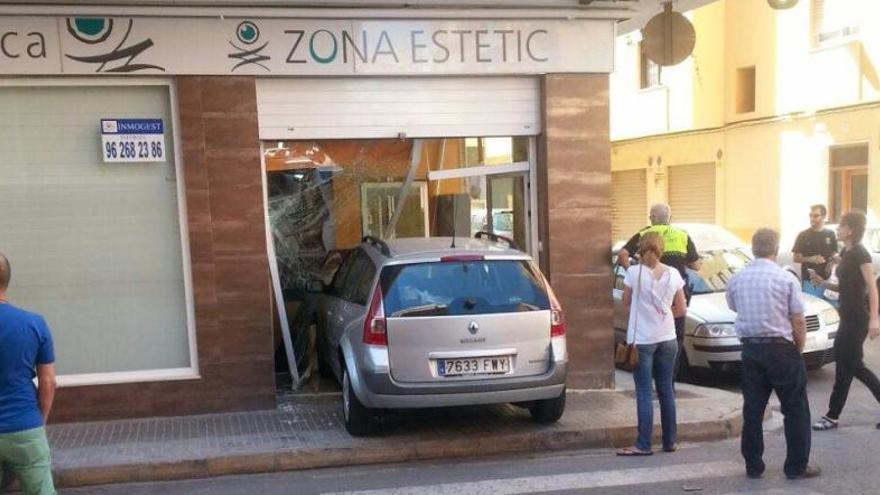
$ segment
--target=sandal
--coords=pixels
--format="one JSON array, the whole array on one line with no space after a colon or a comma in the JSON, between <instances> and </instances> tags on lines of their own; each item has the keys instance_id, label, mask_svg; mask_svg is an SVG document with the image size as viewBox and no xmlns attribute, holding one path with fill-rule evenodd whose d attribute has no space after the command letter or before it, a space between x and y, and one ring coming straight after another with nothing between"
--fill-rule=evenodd
<instances>
[{"instance_id":1,"label":"sandal","mask_svg":"<svg viewBox=\"0 0 880 495\"><path fill-rule=\"evenodd\" d=\"M644 451L639 449L635 447L624 447L626 448L619 449L616 453L616 455L621 456L648 456L653 455L653 451Z\"/></svg>"},{"instance_id":2,"label":"sandal","mask_svg":"<svg viewBox=\"0 0 880 495\"><path fill-rule=\"evenodd\" d=\"M838 426L838 421L831 419L826 416L824 416L812 426L812 429L816 431L825 431L837 428Z\"/></svg>"}]
</instances>

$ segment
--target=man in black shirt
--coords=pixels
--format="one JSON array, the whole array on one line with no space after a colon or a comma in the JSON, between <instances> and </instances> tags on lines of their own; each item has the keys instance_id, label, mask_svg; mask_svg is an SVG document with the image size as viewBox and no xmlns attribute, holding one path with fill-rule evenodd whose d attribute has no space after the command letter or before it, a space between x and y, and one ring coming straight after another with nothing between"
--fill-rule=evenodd
<instances>
[{"instance_id":1,"label":"man in black shirt","mask_svg":"<svg viewBox=\"0 0 880 495\"><path fill-rule=\"evenodd\" d=\"M817 287L810 283L810 270L814 270L821 279L827 279L830 275L829 269L833 259L838 251L837 238L832 230L825 228L827 209L823 204L812 205L810 211L810 228L801 232L798 236L792 249L794 262L801 264L801 276L804 291L818 297L824 297L824 289Z\"/></svg>"}]
</instances>

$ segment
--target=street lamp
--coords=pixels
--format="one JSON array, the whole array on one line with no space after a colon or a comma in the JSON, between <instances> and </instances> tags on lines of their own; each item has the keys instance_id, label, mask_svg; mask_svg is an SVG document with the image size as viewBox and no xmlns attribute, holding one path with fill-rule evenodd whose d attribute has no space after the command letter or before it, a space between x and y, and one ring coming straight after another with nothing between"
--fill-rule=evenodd
<instances>
[{"instance_id":1,"label":"street lamp","mask_svg":"<svg viewBox=\"0 0 880 495\"><path fill-rule=\"evenodd\" d=\"M768 3L771 8L781 10L788 9L794 7L798 2L798 0L768 0Z\"/></svg>"}]
</instances>

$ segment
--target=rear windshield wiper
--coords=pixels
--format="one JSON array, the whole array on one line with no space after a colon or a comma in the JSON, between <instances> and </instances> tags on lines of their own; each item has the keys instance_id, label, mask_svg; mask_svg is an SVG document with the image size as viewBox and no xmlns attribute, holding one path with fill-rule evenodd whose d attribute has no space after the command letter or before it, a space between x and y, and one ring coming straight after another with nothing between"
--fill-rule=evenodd
<instances>
[{"instance_id":1,"label":"rear windshield wiper","mask_svg":"<svg viewBox=\"0 0 880 495\"><path fill-rule=\"evenodd\" d=\"M441 310L446 310L449 306L445 304L429 304L427 305L417 306L397 311L392 313L391 317L397 317L412 316L416 314L425 313L430 313L437 312Z\"/></svg>"}]
</instances>

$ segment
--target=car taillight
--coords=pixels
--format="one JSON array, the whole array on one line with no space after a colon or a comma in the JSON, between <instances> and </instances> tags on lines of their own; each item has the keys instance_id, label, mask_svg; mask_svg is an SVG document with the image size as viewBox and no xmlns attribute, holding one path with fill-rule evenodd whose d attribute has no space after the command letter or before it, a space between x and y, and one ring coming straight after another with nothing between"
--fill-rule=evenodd
<instances>
[{"instance_id":1,"label":"car taillight","mask_svg":"<svg viewBox=\"0 0 880 495\"><path fill-rule=\"evenodd\" d=\"M368 312L365 319L363 335L363 342L368 345L387 346L387 330L384 312L383 298L381 289L377 287L374 292L372 300L370 304Z\"/></svg>"},{"instance_id":2,"label":"car taillight","mask_svg":"<svg viewBox=\"0 0 880 495\"><path fill-rule=\"evenodd\" d=\"M548 295L550 300L551 312L551 337L555 337L564 336L566 333L566 325L564 312L552 288L547 284Z\"/></svg>"}]
</instances>

